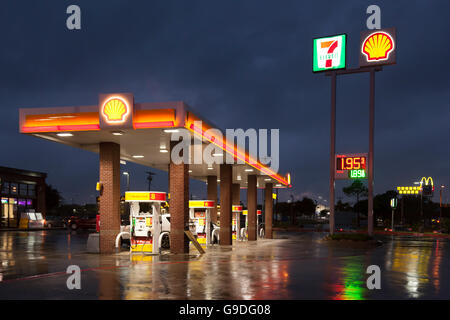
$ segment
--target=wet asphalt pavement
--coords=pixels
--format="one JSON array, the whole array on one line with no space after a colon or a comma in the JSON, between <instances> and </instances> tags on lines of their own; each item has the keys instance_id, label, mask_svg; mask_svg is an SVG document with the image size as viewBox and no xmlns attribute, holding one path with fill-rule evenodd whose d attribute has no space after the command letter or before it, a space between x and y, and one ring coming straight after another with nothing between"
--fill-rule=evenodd
<instances>
[{"instance_id":1,"label":"wet asphalt pavement","mask_svg":"<svg viewBox=\"0 0 450 320\"><path fill-rule=\"evenodd\" d=\"M255 243L241 242L228 247L211 246L205 255L199 256L193 248L190 255L174 255L148 256L134 255L132 260L127 250L110 256L86 253L87 233L62 230L24 232L20 231L0 232L0 299L225 299L421 299L450 299L450 241L446 239L437 239L406 237L382 237L383 245L368 249L349 247L345 245L330 245L322 240L324 233L287 233L277 232L275 240L259 240ZM376 264L381 268L381 290L368 290L366 284L366 267ZM66 285L67 277L66 270L69 265L78 265L81 269L81 290L69 290Z\"/></svg>"}]
</instances>

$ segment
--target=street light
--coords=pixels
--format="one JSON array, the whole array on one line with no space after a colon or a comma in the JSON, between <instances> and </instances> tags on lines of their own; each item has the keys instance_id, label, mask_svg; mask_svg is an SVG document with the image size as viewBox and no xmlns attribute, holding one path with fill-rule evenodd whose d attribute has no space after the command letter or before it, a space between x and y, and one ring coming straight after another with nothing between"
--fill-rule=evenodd
<instances>
[{"instance_id":1,"label":"street light","mask_svg":"<svg viewBox=\"0 0 450 320\"><path fill-rule=\"evenodd\" d=\"M123 172L123 176L124 174L127 178L127 191L131 190L129 188L129 178L130 176L128 172Z\"/></svg>"},{"instance_id":2,"label":"street light","mask_svg":"<svg viewBox=\"0 0 450 320\"><path fill-rule=\"evenodd\" d=\"M441 185L440 192L440 216L439 221L440 231L442 234L442 190L446 187L443 185Z\"/></svg>"}]
</instances>

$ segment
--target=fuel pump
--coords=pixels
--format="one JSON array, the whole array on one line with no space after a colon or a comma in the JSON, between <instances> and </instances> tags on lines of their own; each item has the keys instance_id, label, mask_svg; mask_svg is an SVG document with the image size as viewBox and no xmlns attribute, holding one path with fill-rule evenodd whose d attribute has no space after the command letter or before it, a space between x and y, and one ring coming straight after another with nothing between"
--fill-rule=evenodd
<instances>
[{"instance_id":1,"label":"fuel pump","mask_svg":"<svg viewBox=\"0 0 450 320\"><path fill-rule=\"evenodd\" d=\"M243 239L246 238L248 239L248 210L243 210L243 214L245 217L245 228L242 228L241 231L241 236ZM258 229L260 219L261 221L262 214L262 210L257 210L257 231Z\"/></svg>"},{"instance_id":2,"label":"fuel pump","mask_svg":"<svg viewBox=\"0 0 450 320\"><path fill-rule=\"evenodd\" d=\"M241 214L243 210L243 206L239 205L233 205L232 208L232 239L235 240L241 240L241 233L239 232L241 228L240 229L241 221Z\"/></svg>"},{"instance_id":3,"label":"fuel pump","mask_svg":"<svg viewBox=\"0 0 450 320\"><path fill-rule=\"evenodd\" d=\"M196 238L200 245L205 246L211 244L211 232L212 234L211 225L211 217L210 210L215 207L215 202L211 200L190 200L189 203L190 221L191 231Z\"/></svg>"},{"instance_id":4,"label":"fuel pump","mask_svg":"<svg viewBox=\"0 0 450 320\"><path fill-rule=\"evenodd\" d=\"M261 238L265 237L264 236L263 222L262 215L262 210L257 210L257 235Z\"/></svg>"},{"instance_id":5,"label":"fuel pump","mask_svg":"<svg viewBox=\"0 0 450 320\"><path fill-rule=\"evenodd\" d=\"M144 191L145 192L134 191L125 193L125 201L130 203L130 253L148 253L159 254L159 241L161 230L161 203L166 201L166 196L165 192ZM146 212L141 211L140 203L148 203L150 211Z\"/></svg>"}]
</instances>

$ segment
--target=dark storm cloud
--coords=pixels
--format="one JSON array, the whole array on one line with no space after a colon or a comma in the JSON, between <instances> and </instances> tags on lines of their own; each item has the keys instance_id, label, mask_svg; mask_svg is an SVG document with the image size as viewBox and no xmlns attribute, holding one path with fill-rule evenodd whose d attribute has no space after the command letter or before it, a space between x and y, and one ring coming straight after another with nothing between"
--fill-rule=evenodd
<instances>
[{"instance_id":1,"label":"dark storm cloud","mask_svg":"<svg viewBox=\"0 0 450 320\"><path fill-rule=\"evenodd\" d=\"M0 15L0 32L2 48L0 52L0 105L4 115L0 119L1 165L45 171L49 173L49 181L63 191L66 198L90 202L98 175L97 155L65 146L18 134L18 107L34 107L95 104L99 92L129 91L134 93L137 102L184 100L206 118L222 128L281 128L281 172L292 172L294 180L293 194L299 196L305 193L328 196L328 185L330 80L323 75L313 75L311 71L312 37L346 32L348 36L348 67L356 67L360 31L365 29L366 9L369 4L379 4L382 10L382 26L398 28L398 63L377 74L376 101L375 190L381 192L398 184L408 184L422 175L433 175L440 184L450 182L448 139L449 64L450 46L447 35L450 25L447 15L450 5L445 1L376 1L322 1L318 2L276 1L4 1ZM338 152L368 151L368 75L340 77L338 81ZM66 9L69 4L78 4L82 11L82 31L70 31L65 28ZM128 163L127 168L132 174L132 188L146 189L145 168ZM154 183L155 188L167 189L166 175L159 171ZM203 196L204 191L201 184L192 181L194 195Z\"/></svg>"}]
</instances>

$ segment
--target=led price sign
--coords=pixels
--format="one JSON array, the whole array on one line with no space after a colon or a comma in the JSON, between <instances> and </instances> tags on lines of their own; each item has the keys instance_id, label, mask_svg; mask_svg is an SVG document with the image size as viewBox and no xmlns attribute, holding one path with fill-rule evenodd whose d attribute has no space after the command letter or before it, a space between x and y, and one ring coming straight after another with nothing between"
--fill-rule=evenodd
<instances>
[{"instance_id":1,"label":"led price sign","mask_svg":"<svg viewBox=\"0 0 450 320\"><path fill-rule=\"evenodd\" d=\"M367 160L368 158L366 153L361 154L354 154L336 155L335 179L367 179Z\"/></svg>"},{"instance_id":2,"label":"led price sign","mask_svg":"<svg viewBox=\"0 0 450 320\"><path fill-rule=\"evenodd\" d=\"M337 159L336 168L336 170L355 170L366 169L366 157L364 156L342 156Z\"/></svg>"},{"instance_id":3,"label":"led price sign","mask_svg":"<svg viewBox=\"0 0 450 320\"><path fill-rule=\"evenodd\" d=\"M361 169L357 170L349 170L349 178L354 179L362 178L366 178L366 173L364 169Z\"/></svg>"}]
</instances>

